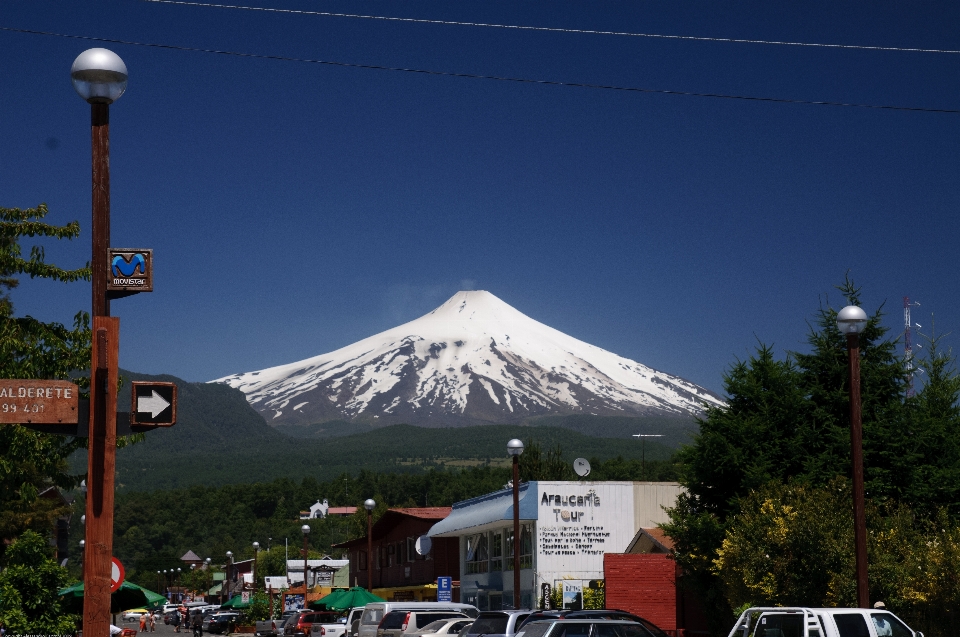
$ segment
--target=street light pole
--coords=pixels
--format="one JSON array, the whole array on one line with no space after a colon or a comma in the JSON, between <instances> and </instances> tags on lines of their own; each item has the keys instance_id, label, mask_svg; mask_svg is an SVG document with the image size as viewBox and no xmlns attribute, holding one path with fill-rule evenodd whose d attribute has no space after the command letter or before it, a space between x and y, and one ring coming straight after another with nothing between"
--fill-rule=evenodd
<instances>
[{"instance_id":1,"label":"street light pole","mask_svg":"<svg viewBox=\"0 0 960 637\"><path fill-rule=\"evenodd\" d=\"M83 628L91 635L108 635L110 626L110 598L113 544L114 480L115 468L119 319L111 317L106 288L108 277L107 253L110 240L109 120L109 105L125 92L128 76L126 67L120 57L108 49L92 48L80 53L71 66L71 80L76 91L91 107L92 175L92 332L89 429L88 436L88 496L86 502L85 540L90 549L84 574L84 595Z\"/></svg>"},{"instance_id":2,"label":"street light pole","mask_svg":"<svg viewBox=\"0 0 960 637\"><path fill-rule=\"evenodd\" d=\"M364 501L364 506L367 512L367 528L368 550L367 557L368 591L372 593L373 587L373 579L372 575L373 571L372 534L372 512L376 505L374 499L368 499Z\"/></svg>"},{"instance_id":3,"label":"street light pole","mask_svg":"<svg viewBox=\"0 0 960 637\"><path fill-rule=\"evenodd\" d=\"M253 542L253 547L255 551L255 556L252 571L253 587L253 591L255 595L257 586L257 579L256 575L257 571L257 564L259 555L260 545L258 541Z\"/></svg>"},{"instance_id":4,"label":"street light pole","mask_svg":"<svg viewBox=\"0 0 960 637\"><path fill-rule=\"evenodd\" d=\"M837 314L837 325L841 332L846 335L848 355L851 449L853 488L853 503L855 542L857 599L859 608L869 608L868 560L867 556L865 510L864 477L862 447L862 424L860 378L859 336L868 323L867 314L858 306L851 305L844 308Z\"/></svg>"},{"instance_id":5,"label":"street light pole","mask_svg":"<svg viewBox=\"0 0 960 637\"><path fill-rule=\"evenodd\" d=\"M226 571L225 578L225 584L227 587L228 596L226 597L228 602L232 597L232 584L231 580L232 562L233 555L232 551L227 551L226 553L227 559Z\"/></svg>"},{"instance_id":6,"label":"street light pole","mask_svg":"<svg viewBox=\"0 0 960 637\"><path fill-rule=\"evenodd\" d=\"M518 439L511 439L507 445L508 454L512 457L513 478L512 482L513 492L513 554L514 580L513 609L521 608L520 581L520 534L519 511L519 473L518 460L524 449L522 441Z\"/></svg>"},{"instance_id":7,"label":"street light pole","mask_svg":"<svg viewBox=\"0 0 960 637\"><path fill-rule=\"evenodd\" d=\"M304 594L303 607L306 608L307 602L307 583L308 561L308 545L307 547L308 537L311 530L309 524L304 524L301 528L303 535L303 548L304 570Z\"/></svg>"},{"instance_id":8,"label":"street light pole","mask_svg":"<svg viewBox=\"0 0 960 637\"><path fill-rule=\"evenodd\" d=\"M637 437L641 439L642 443L642 471L641 476L644 480L646 478L645 461L645 441L647 437L662 437L662 434L634 434L633 437Z\"/></svg>"}]
</instances>

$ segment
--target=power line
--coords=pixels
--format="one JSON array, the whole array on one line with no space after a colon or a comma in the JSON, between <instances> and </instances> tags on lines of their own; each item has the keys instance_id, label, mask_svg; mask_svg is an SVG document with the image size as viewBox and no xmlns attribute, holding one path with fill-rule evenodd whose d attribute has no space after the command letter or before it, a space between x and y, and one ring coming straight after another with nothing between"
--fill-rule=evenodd
<instances>
[{"instance_id":1,"label":"power line","mask_svg":"<svg viewBox=\"0 0 960 637\"><path fill-rule=\"evenodd\" d=\"M879 46L804 42L678 35L582 29L458 21L398 17L288 9L196 2L181 0L140 0L145 2L199 7L319 16L416 23L520 30L578 34L619 36L662 39L728 43L772 45L823 48L923 53L960 54L960 50Z\"/></svg>"},{"instance_id":2,"label":"power line","mask_svg":"<svg viewBox=\"0 0 960 637\"><path fill-rule=\"evenodd\" d=\"M182 51L206 53L256 59L317 64L341 67L400 72L460 78L491 80L520 83L580 88L684 96L791 104L864 108L886 110L960 114L960 110L905 106L883 105L847 102L822 101L698 92L598 84L465 73L323 60L190 47L156 43L151 43L14 28L0 26L0 30L27 34L60 37L90 41Z\"/></svg>"}]
</instances>

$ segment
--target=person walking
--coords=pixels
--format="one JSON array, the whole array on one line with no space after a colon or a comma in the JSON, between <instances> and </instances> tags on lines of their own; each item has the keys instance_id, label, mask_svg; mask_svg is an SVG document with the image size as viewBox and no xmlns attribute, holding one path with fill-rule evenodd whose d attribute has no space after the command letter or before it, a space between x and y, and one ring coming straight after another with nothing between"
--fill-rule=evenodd
<instances>
[{"instance_id":1,"label":"person walking","mask_svg":"<svg viewBox=\"0 0 960 637\"><path fill-rule=\"evenodd\" d=\"M155 611L151 611L149 617L149 628L150 632L155 632L156 622L156 615Z\"/></svg>"}]
</instances>

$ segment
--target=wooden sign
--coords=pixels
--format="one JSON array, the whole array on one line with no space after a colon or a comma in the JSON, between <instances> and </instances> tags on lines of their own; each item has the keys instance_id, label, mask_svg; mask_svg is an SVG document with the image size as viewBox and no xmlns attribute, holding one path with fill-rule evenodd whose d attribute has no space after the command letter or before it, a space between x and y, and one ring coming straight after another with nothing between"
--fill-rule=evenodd
<instances>
[{"instance_id":1,"label":"wooden sign","mask_svg":"<svg viewBox=\"0 0 960 637\"><path fill-rule=\"evenodd\" d=\"M108 279L106 288L108 292L136 293L153 291L153 249L109 248L107 256L109 267Z\"/></svg>"},{"instance_id":2,"label":"wooden sign","mask_svg":"<svg viewBox=\"0 0 960 637\"><path fill-rule=\"evenodd\" d=\"M69 424L78 422L79 387L70 381L51 380L0 379L0 424Z\"/></svg>"}]
</instances>

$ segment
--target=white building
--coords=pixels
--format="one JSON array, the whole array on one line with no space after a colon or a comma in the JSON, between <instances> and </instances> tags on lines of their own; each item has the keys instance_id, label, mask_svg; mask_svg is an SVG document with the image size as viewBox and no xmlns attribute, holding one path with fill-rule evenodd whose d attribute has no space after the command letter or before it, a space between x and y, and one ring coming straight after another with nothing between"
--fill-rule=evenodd
<instances>
[{"instance_id":1,"label":"white building","mask_svg":"<svg viewBox=\"0 0 960 637\"><path fill-rule=\"evenodd\" d=\"M673 507L682 489L678 483L534 481L520 485L519 515L520 522L521 607L531 608L536 605L546 583L554 590L565 582L570 590L603 578L603 554L624 552L641 528L652 528L668 520L662 507ZM513 517L512 490L506 489L454 504L451 515L433 526L429 532L430 537L458 537L460 542L460 599L485 611L511 607L513 598Z\"/></svg>"}]
</instances>

